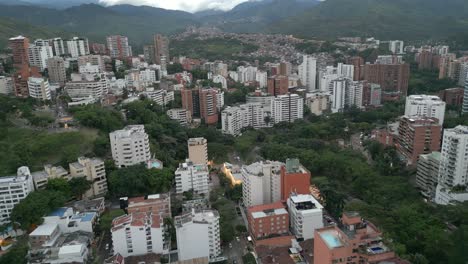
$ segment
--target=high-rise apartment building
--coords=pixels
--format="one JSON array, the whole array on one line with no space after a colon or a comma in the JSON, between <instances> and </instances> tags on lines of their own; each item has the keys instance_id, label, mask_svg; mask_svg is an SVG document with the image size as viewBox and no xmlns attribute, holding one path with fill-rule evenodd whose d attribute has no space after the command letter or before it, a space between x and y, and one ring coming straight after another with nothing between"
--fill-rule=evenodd
<instances>
[{"instance_id":1,"label":"high-rise apartment building","mask_svg":"<svg viewBox=\"0 0 468 264\"><path fill-rule=\"evenodd\" d=\"M98 158L93 158L79 157L77 162L71 163L69 165L70 173L70 177L73 178L85 177L89 181L91 182L91 188L85 193L85 197L89 198L99 196L101 197L107 194L108 188L107 184L107 180L104 161Z\"/></svg>"},{"instance_id":2,"label":"high-rise apartment building","mask_svg":"<svg viewBox=\"0 0 468 264\"><path fill-rule=\"evenodd\" d=\"M465 82L464 89L464 95L463 99L462 112L463 114L467 114L468 112L468 76Z\"/></svg>"},{"instance_id":3,"label":"high-rise apartment building","mask_svg":"<svg viewBox=\"0 0 468 264\"><path fill-rule=\"evenodd\" d=\"M463 104L464 92L464 88L449 88L439 92L439 95L440 99L444 101L447 105L454 106L462 106Z\"/></svg>"},{"instance_id":4,"label":"high-rise apartment building","mask_svg":"<svg viewBox=\"0 0 468 264\"><path fill-rule=\"evenodd\" d=\"M61 38L55 38L50 40L49 41L49 42L52 47L54 56L59 56L66 55L67 53L67 46L65 41Z\"/></svg>"},{"instance_id":5,"label":"high-rise apartment building","mask_svg":"<svg viewBox=\"0 0 468 264\"><path fill-rule=\"evenodd\" d=\"M11 213L13 209L19 202L27 197L29 193L34 191L33 179L30 172L28 167L20 167L17 171L17 176L1 177L0 180L0 202L2 206L0 206L0 224L5 224L9 222Z\"/></svg>"},{"instance_id":6,"label":"high-rise apartment building","mask_svg":"<svg viewBox=\"0 0 468 264\"><path fill-rule=\"evenodd\" d=\"M317 72L317 59L308 55L304 55L302 64L299 67L299 76L302 84L307 87L308 91L311 92L316 90Z\"/></svg>"},{"instance_id":7,"label":"high-rise apartment building","mask_svg":"<svg viewBox=\"0 0 468 264\"><path fill-rule=\"evenodd\" d=\"M373 107L380 106L381 104L381 97L382 93L381 86L377 84L371 83L370 83L366 81L363 82L363 86L362 105L365 107Z\"/></svg>"},{"instance_id":8,"label":"high-rise apartment building","mask_svg":"<svg viewBox=\"0 0 468 264\"><path fill-rule=\"evenodd\" d=\"M434 199L438 182L439 166L440 166L441 154L440 152L431 152L433 153L420 155L417 168L416 183L417 186L423 196L430 201Z\"/></svg>"},{"instance_id":9,"label":"high-rise apartment building","mask_svg":"<svg viewBox=\"0 0 468 264\"><path fill-rule=\"evenodd\" d=\"M29 67L29 39L25 37L21 36L17 36L9 39L9 45L12 51L13 61L13 66L15 69L13 76L14 92L15 96L25 98L29 96L29 91L27 82L29 77L31 76L31 71Z\"/></svg>"},{"instance_id":10,"label":"high-rise apartment building","mask_svg":"<svg viewBox=\"0 0 468 264\"><path fill-rule=\"evenodd\" d=\"M271 115L273 119L275 124L283 122L287 122L291 123L299 119L303 119L304 109L304 99L300 96L296 94L287 94L285 95L280 95L273 99L272 104L271 111Z\"/></svg>"},{"instance_id":11,"label":"high-rise apartment building","mask_svg":"<svg viewBox=\"0 0 468 264\"><path fill-rule=\"evenodd\" d=\"M445 129L443 139L438 180L438 185L436 191L435 203L444 205L449 204L455 201L461 202L468 201L468 191L467 187L468 181L468 173L467 169L468 165L468 159L466 158L468 155L468 126L458 126L452 129Z\"/></svg>"},{"instance_id":12,"label":"high-rise apartment building","mask_svg":"<svg viewBox=\"0 0 468 264\"><path fill-rule=\"evenodd\" d=\"M72 57L73 58L77 58L77 57L86 55L90 54L89 48L88 39L84 38L74 37L73 38L66 41L66 53ZM54 55L58 56L57 54Z\"/></svg>"},{"instance_id":13,"label":"high-rise apartment building","mask_svg":"<svg viewBox=\"0 0 468 264\"><path fill-rule=\"evenodd\" d=\"M199 93L200 104L200 117L204 120L206 124L210 125L212 124L216 124L218 121L219 116L218 113L217 101L218 97L218 90L209 88L211 89L201 89Z\"/></svg>"},{"instance_id":14,"label":"high-rise apartment building","mask_svg":"<svg viewBox=\"0 0 468 264\"><path fill-rule=\"evenodd\" d=\"M64 60L60 57L52 57L54 58L49 58L47 62L48 67L49 81L52 83L57 83L61 85L64 85L67 79L65 64Z\"/></svg>"},{"instance_id":15,"label":"high-rise apartment building","mask_svg":"<svg viewBox=\"0 0 468 264\"><path fill-rule=\"evenodd\" d=\"M250 127L256 129L264 128L273 126L274 122L273 118L271 116L271 107L266 107L261 103L251 103L243 104L238 106L228 107L222 111L221 115L222 127L222 133L235 136L239 136L244 128Z\"/></svg>"},{"instance_id":16,"label":"high-rise apartment building","mask_svg":"<svg viewBox=\"0 0 468 264\"><path fill-rule=\"evenodd\" d=\"M209 210L197 211L193 210L192 212L179 216L175 217L175 222L178 253L178 257L179 261L184 261L196 259L204 259L205 263L217 257L221 254L220 227L219 225L220 217L218 212L214 210Z\"/></svg>"},{"instance_id":17,"label":"high-rise apartment building","mask_svg":"<svg viewBox=\"0 0 468 264\"><path fill-rule=\"evenodd\" d=\"M163 64L163 58L166 62L170 60L169 53L169 39L159 34L158 34L154 36L154 62L159 65Z\"/></svg>"},{"instance_id":18,"label":"high-rise apartment building","mask_svg":"<svg viewBox=\"0 0 468 264\"><path fill-rule=\"evenodd\" d=\"M155 49L153 45L147 45L143 47L143 53L145 62L149 63L147 64L151 64L155 63Z\"/></svg>"},{"instance_id":19,"label":"high-rise apartment building","mask_svg":"<svg viewBox=\"0 0 468 264\"><path fill-rule=\"evenodd\" d=\"M353 65L354 72L353 75L353 79L354 81L358 81L363 80L363 69L365 62L363 58L358 56L354 57L352 57L347 59L347 64L349 65Z\"/></svg>"},{"instance_id":20,"label":"high-rise apartment building","mask_svg":"<svg viewBox=\"0 0 468 264\"><path fill-rule=\"evenodd\" d=\"M181 163L175 172L176 192L179 194L186 192L192 191L196 194L208 196L210 191L209 186L209 172L207 164L195 164L187 159L185 163Z\"/></svg>"},{"instance_id":21,"label":"high-rise apartment building","mask_svg":"<svg viewBox=\"0 0 468 264\"><path fill-rule=\"evenodd\" d=\"M348 82L348 79L344 78L340 78L332 81L331 84L332 88L331 97L330 102L331 100L331 109L332 113L336 113L340 112L344 110L346 105L346 94Z\"/></svg>"},{"instance_id":22,"label":"high-rise apartment building","mask_svg":"<svg viewBox=\"0 0 468 264\"><path fill-rule=\"evenodd\" d=\"M29 77L28 80L28 84L29 96L43 101L50 100L52 99L48 80L45 79L41 77L39 78L33 77Z\"/></svg>"},{"instance_id":23,"label":"high-rise apartment building","mask_svg":"<svg viewBox=\"0 0 468 264\"><path fill-rule=\"evenodd\" d=\"M299 239L302 239L306 240L314 238L314 232L318 229L323 228L323 207L312 195L308 194L304 194L298 195L293 193L287 200L288 209L289 213L291 229L292 233Z\"/></svg>"},{"instance_id":24,"label":"high-rise apartment building","mask_svg":"<svg viewBox=\"0 0 468 264\"><path fill-rule=\"evenodd\" d=\"M404 116L400 119L398 131L399 134L396 146L398 151L406 160L408 165L416 165L419 157L422 154L427 154L433 151L440 151L440 142L442 126L441 126L436 118L431 118L419 116Z\"/></svg>"},{"instance_id":25,"label":"high-rise apartment building","mask_svg":"<svg viewBox=\"0 0 468 264\"><path fill-rule=\"evenodd\" d=\"M92 43L91 46L91 52L96 55L107 55L107 48L105 44L97 43Z\"/></svg>"},{"instance_id":26,"label":"high-rise apartment building","mask_svg":"<svg viewBox=\"0 0 468 264\"><path fill-rule=\"evenodd\" d=\"M432 118L437 118L440 125L443 125L445 115L446 103L437 96L425 95L411 95L406 98L405 115L409 117L418 116Z\"/></svg>"},{"instance_id":27,"label":"high-rise apartment building","mask_svg":"<svg viewBox=\"0 0 468 264\"><path fill-rule=\"evenodd\" d=\"M29 62L30 66L36 67L41 71L43 71L49 66L47 65L48 59L53 57L52 46L51 48L48 44L43 46L35 45L30 45L28 49Z\"/></svg>"},{"instance_id":28,"label":"high-rise apartment building","mask_svg":"<svg viewBox=\"0 0 468 264\"><path fill-rule=\"evenodd\" d=\"M208 162L208 143L206 139L204 138L190 138L187 143L188 143L188 157L190 161L191 161L195 164L207 164Z\"/></svg>"},{"instance_id":29,"label":"high-rise apartment building","mask_svg":"<svg viewBox=\"0 0 468 264\"><path fill-rule=\"evenodd\" d=\"M109 134L111 146L112 156L116 165L118 168L131 166L139 164L146 162L151 159L150 147L148 134L146 134L145 129L143 125L128 125L124 129L115 131Z\"/></svg>"},{"instance_id":30,"label":"high-rise apartment building","mask_svg":"<svg viewBox=\"0 0 468 264\"><path fill-rule=\"evenodd\" d=\"M268 93L274 96L284 95L288 93L289 83L288 76L282 75L277 75L268 78Z\"/></svg>"},{"instance_id":31,"label":"high-rise apartment building","mask_svg":"<svg viewBox=\"0 0 468 264\"><path fill-rule=\"evenodd\" d=\"M107 48L110 56L113 58L125 59L126 58L132 56L132 52L128 43L128 39L126 36L116 35L112 35L114 36L109 36L105 39L107 39Z\"/></svg>"},{"instance_id":32,"label":"high-rise apartment building","mask_svg":"<svg viewBox=\"0 0 468 264\"><path fill-rule=\"evenodd\" d=\"M285 164L281 168L281 200L286 201L292 193L297 194L310 194L311 174L305 167L300 164L299 159L287 159Z\"/></svg>"},{"instance_id":33,"label":"high-rise apartment building","mask_svg":"<svg viewBox=\"0 0 468 264\"><path fill-rule=\"evenodd\" d=\"M243 200L246 207L250 207L258 205L274 203L280 201L281 201L281 168L283 163L272 161L266 161L264 162L258 162L242 167L241 171L243 179Z\"/></svg>"},{"instance_id":34,"label":"high-rise apartment building","mask_svg":"<svg viewBox=\"0 0 468 264\"><path fill-rule=\"evenodd\" d=\"M380 84L382 91L382 101L394 101L406 96L408 90L410 69L409 64L403 63L405 64L368 64L364 65L364 79L371 83Z\"/></svg>"}]
</instances>

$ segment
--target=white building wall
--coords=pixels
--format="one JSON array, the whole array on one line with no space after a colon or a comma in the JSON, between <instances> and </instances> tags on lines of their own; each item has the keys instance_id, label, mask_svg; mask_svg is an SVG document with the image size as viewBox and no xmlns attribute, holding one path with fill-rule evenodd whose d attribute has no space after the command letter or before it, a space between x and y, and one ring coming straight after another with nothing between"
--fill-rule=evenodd
<instances>
[{"instance_id":1,"label":"white building wall","mask_svg":"<svg viewBox=\"0 0 468 264\"><path fill-rule=\"evenodd\" d=\"M299 67L299 75L303 85L307 87L309 92L316 90L317 67L317 59L313 57L304 54L303 58L303 62Z\"/></svg>"},{"instance_id":2,"label":"white building wall","mask_svg":"<svg viewBox=\"0 0 468 264\"><path fill-rule=\"evenodd\" d=\"M51 100L51 93L48 81L41 78L29 77L28 82L29 95L30 97L45 101L46 100Z\"/></svg>"},{"instance_id":3,"label":"white building wall","mask_svg":"<svg viewBox=\"0 0 468 264\"><path fill-rule=\"evenodd\" d=\"M3 206L0 206L0 224L4 224L8 223L11 212L16 204L17 204L26 197L30 193L34 190L33 180L30 172L28 167L20 167L17 172L17 176L5 177L0 178L0 203Z\"/></svg>"},{"instance_id":4,"label":"white building wall","mask_svg":"<svg viewBox=\"0 0 468 264\"><path fill-rule=\"evenodd\" d=\"M135 125L131 126L127 126L122 130L115 131L109 134L111 144L112 156L117 167L126 167L139 164L147 161L151 159L151 156L149 142L149 138L144 129L144 125Z\"/></svg>"},{"instance_id":5,"label":"white building wall","mask_svg":"<svg viewBox=\"0 0 468 264\"><path fill-rule=\"evenodd\" d=\"M441 100L438 96L422 95L411 95L406 98L405 116L419 116L432 118L436 118L439 120L439 124L443 125L445 115L446 103Z\"/></svg>"}]
</instances>

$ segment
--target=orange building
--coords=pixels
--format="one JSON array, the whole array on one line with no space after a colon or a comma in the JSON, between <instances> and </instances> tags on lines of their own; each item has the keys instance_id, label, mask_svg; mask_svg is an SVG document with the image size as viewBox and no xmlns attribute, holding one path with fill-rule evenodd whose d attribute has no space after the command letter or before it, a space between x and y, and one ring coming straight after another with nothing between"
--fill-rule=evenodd
<instances>
[{"instance_id":1,"label":"orange building","mask_svg":"<svg viewBox=\"0 0 468 264\"><path fill-rule=\"evenodd\" d=\"M311 174L305 167L301 165L298 159L286 159L286 165L281 167L281 200L286 201L289 197L291 193L302 194L310 194Z\"/></svg>"},{"instance_id":2,"label":"orange building","mask_svg":"<svg viewBox=\"0 0 468 264\"><path fill-rule=\"evenodd\" d=\"M281 202L277 202L275 203L255 206L248 208L248 212L247 217L248 222L249 232L252 238L256 243L260 240L283 236L288 235L289 229L289 216L288 212L285 208L285 205Z\"/></svg>"},{"instance_id":3,"label":"orange building","mask_svg":"<svg viewBox=\"0 0 468 264\"><path fill-rule=\"evenodd\" d=\"M399 259L394 252L389 249L382 241L382 232L377 229L373 224L362 219L357 212L348 212L343 214L342 219L342 225L338 226L331 226L316 230L314 238L314 263L327 264L336 264L334 263L351 264L361 263L364 264L372 264L384 262L384 261L395 264L409 264L409 262Z\"/></svg>"},{"instance_id":4,"label":"orange building","mask_svg":"<svg viewBox=\"0 0 468 264\"><path fill-rule=\"evenodd\" d=\"M205 124L211 125L213 124L217 124L219 117L217 105L217 97L218 93L217 90L213 89L209 88L211 89L200 89L199 95L200 101L200 117L204 120Z\"/></svg>"}]
</instances>

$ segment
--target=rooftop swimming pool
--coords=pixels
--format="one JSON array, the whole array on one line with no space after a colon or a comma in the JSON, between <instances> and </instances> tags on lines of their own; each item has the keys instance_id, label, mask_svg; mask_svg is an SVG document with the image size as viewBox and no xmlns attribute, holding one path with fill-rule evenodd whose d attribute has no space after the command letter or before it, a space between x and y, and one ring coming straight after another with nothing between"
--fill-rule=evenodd
<instances>
[{"instance_id":1,"label":"rooftop swimming pool","mask_svg":"<svg viewBox=\"0 0 468 264\"><path fill-rule=\"evenodd\" d=\"M343 245L342 241L338 238L337 234L336 234L332 232L324 232L319 234L321 235L321 236L324 241L326 242L327 246L331 248L335 248L343 246Z\"/></svg>"}]
</instances>

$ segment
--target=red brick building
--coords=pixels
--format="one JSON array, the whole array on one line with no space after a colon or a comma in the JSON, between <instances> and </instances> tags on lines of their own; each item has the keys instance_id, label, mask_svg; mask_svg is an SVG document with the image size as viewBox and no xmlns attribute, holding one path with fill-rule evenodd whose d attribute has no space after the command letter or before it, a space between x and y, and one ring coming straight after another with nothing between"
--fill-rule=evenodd
<instances>
[{"instance_id":1,"label":"red brick building","mask_svg":"<svg viewBox=\"0 0 468 264\"><path fill-rule=\"evenodd\" d=\"M363 80L363 69L365 62L363 58L358 56L356 56L347 59L347 64L353 65L354 67L354 81L358 81Z\"/></svg>"},{"instance_id":2,"label":"red brick building","mask_svg":"<svg viewBox=\"0 0 468 264\"><path fill-rule=\"evenodd\" d=\"M310 194L311 173L304 167L300 164L298 159L289 159L286 161L286 165L281 167L281 200L286 201L289 197L292 192L299 194Z\"/></svg>"},{"instance_id":3,"label":"red brick building","mask_svg":"<svg viewBox=\"0 0 468 264\"><path fill-rule=\"evenodd\" d=\"M15 71L13 74L13 79L15 96L24 98L29 97L29 91L27 82L29 77L31 77L31 70L29 66L29 39L22 36L11 38L9 40L9 45L12 51L13 60L13 64Z\"/></svg>"},{"instance_id":4,"label":"red brick building","mask_svg":"<svg viewBox=\"0 0 468 264\"><path fill-rule=\"evenodd\" d=\"M441 143L441 135L442 127L439 123L438 119L434 118L418 117L407 117L405 116L400 119L399 130L398 128L399 134L396 144L398 152L406 158L409 165L413 165L417 164L418 159L421 154L427 154L436 151L440 151Z\"/></svg>"},{"instance_id":5,"label":"red brick building","mask_svg":"<svg viewBox=\"0 0 468 264\"><path fill-rule=\"evenodd\" d=\"M457 106L461 106L463 103L464 93L464 89L462 88L449 88L451 89L447 89L440 91L439 96L447 105Z\"/></svg>"},{"instance_id":6,"label":"red brick building","mask_svg":"<svg viewBox=\"0 0 468 264\"><path fill-rule=\"evenodd\" d=\"M248 208L247 220L248 220L249 233L254 241L259 241L259 240L288 235L289 231L289 215L287 210L282 202L277 202L275 203L255 206Z\"/></svg>"},{"instance_id":7,"label":"red brick building","mask_svg":"<svg viewBox=\"0 0 468 264\"><path fill-rule=\"evenodd\" d=\"M409 264L409 262L399 259L393 251L384 244L381 231L376 228L372 223L365 221L355 212L348 212L343 214L342 219L342 225L338 226L331 226L316 230L314 237L314 263L325 264L331 264L340 263L347 264L364 263L368 264L386 262L396 264Z\"/></svg>"},{"instance_id":8,"label":"red brick building","mask_svg":"<svg viewBox=\"0 0 468 264\"><path fill-rule=\"evenodd\" d=\"M289 80L287 76L280 75L276 75L268 78L268 93L275 96L287 94L288 92L289 84Z\"/></svg>"},{"instance_id":9,"label":"red brick building","mask_svg":"<svg viewBox=\"0 0 468 264\"><path fill-rule=\"evenodd\" d=\"M200 101L199 106L200 104L200 116L202 120L204 120L205 123L209 125L217 124L219 117L219 115L217 105L217 99L218 91L214 89L200 89L199 95Z\"/></svg>"},{"instance_id":10,"label":"red brick building","mask_svg":"<svg viewBox=\"0 0 468 264\"><path fill-rule=\"evenodd\" d=\"M364 65L364 79L371 83L375 83L380 85L382 90L382 102L399 100L402 97L406 96L408 89L410 72L410 68L409 64L368 64Z\"/></svg>"}]
</instances>

